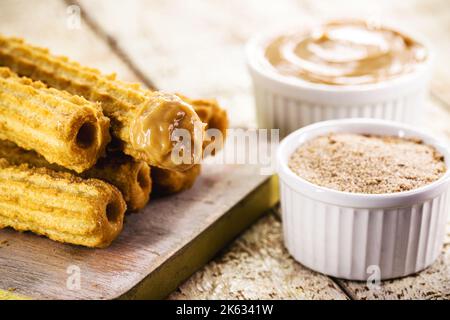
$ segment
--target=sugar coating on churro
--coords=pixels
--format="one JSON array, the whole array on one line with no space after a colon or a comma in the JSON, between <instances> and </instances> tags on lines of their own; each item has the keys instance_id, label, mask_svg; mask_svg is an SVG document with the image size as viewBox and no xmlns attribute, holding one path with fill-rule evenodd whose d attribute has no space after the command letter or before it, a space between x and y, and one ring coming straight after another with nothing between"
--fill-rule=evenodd
<instances>
[{"instance_id":1,"label":"sugar coating on churro","mask_svg":"<svg viewBox=\"0 0 450 320\"><path fill-rule=\"evenodd\" d=\"M207 124L206 131L205 139L203 145L203 150L210 144L214 141L214 145L215 149L212 154L213 155L218 151L223 148L226 136L226 131L228 127L229 123L226 110L221 107L215 99L192 99L187 97L180 94L176 94L183 100L192 105L195 111L198 115L202 122ZM213 137L214 132L208 131L208 129L215 129L219 131L221 135L221 141L216 141L216 137Z\"/></svg>"},{"instance_id":2,"label":"sugar coating on churro","mask_svg":"<svg viewBox=\"0 0 450 320\"><path fill-rule=\"evenodd\" d=\"M192 187L201 172L201 165L195 165L195 166L183 172L178 172L176 171L157 168L152 168L152 179L154 191L155 195L168 195L176 193L183 191Z\"/></svg>"},{"instance_id":3,"label":"sugar coating on churro","mask_svg":"<svg viewBox=\"0 0 450 320\"><path fill-rule=\"evenodd\" d=\"M48 50L32 46L25 43L21 39L4 37L0 36L0 65L8 66L18 73L44 82L50 86L83 96L88 100L101 103L104 112L111 120L112 134L120 140L123 151L136 159L145 161L150 165L181 171L191 167L194 163L176 163L172 160L171 153L176 143L172 138L172 134L175 129L184 129L190 134L193 144L202 144L203 137L195 134L195 123L201 123L200 119L191 106L174 95L164 94L143 89L137 84L126 83L116 79L114 75L103 75L97 70L81 66L65 57L51 55ZM200 148L191 147L190 155L193 159L200 158L200 154L193 153Z\"/></svg>"},{"instance_id":4,"label":"sugar coating on churro","mask_svg":"<svg viewBox=\"0 0 450 320\"><path fill-rule=\"evenodd\" d=\"M74 96L66 92L47 87L42 83L19 77L7 68L0 67L0 138L9 140L28 150L35 150L47 159L50 163L55 163L78 172L86 170L93 166L99 157L104 153L106 145L110 140L109 131L109 119L104 116L99 105L88 101L82 97Z\"/></svg>"},{"instance_id":5,"label":"sugar coating on churro","mask_svg":"<svg viewBox=\"0 0 450 320\"><path fill-rule=\"evenodd\" d=\"M29 231L46 236L53 240L91 247L106 247L116 238L122 229L126 205L119 191L114 187L100 180L92 179L85 180L68 173L57 172L44 168L31 168L26 165L14 166L4 159L0 159L0 228L11 227L20 231Z\"/></svg>"},{"instance_id":6,"label":"sugar coating on churro","mask_svg":"<svg viewBox=\"0 0 450 320\"><path fill-rule=\"evenodd\" d=\"M109 153L107 157L100 159L94 167L78 175L84 178L91 178L103 180L117 187L121 192L127 205L128 211L136 211L143 208L148 203L151 191L152 185L150 173L150 167L144 162L135 160L118 152ZM33 167L40 168L42 167L57 171L72 172L63 167L50 163L34 151L24 150L13 143L5 140L0 140L0 158L4 158L10 163L14 165L27 164Z\"/></svg>"},{"instance_id":7,"label":"sugar coating on churro","mask_svg":"<svg viewBox=\"0 0 450 320\"><path fill-rule=\"evenodd\" d=\"M150 166L146 163L142 161L137 161L130 157L121 153L110 153L107 157L100 159L96 165L91 169L82 175L85 177L100 179L108 182L114 185L121 191L126 202L128 211L131 212L137 211L145 207L145 206L149 201L152 188L152 183Z\"/></svg>"}]
</instances>

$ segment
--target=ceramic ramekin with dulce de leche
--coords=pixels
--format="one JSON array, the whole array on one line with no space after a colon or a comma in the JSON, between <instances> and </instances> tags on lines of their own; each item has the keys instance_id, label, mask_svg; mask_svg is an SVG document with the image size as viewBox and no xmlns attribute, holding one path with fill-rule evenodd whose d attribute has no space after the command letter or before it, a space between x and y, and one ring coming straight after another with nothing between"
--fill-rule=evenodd
<instances>
[{"instance_id":1,"label":"ceramic ramekin with dulce de leche","mask_svg":"<svg viewBox=\"0 0 450 320\"><path fill-rule=\"evenodd\" d=\"M450 154L447 146L431 136L408 125L378 119L345 119L320 122L300 129L287 136L281 143L277 153L278 172L280 183L283 228L285 245L296 260L312 269L331 276L354 280L366 280L374 273L380 280L405 276L420 271L433 263L441 252L445 234L445 228L450 207ZM359 187L365 192L357 192Z\"/></svg>"},{"instance_id":2,"label":"ceramic ramekin with dulce de leche","mask_svg":"<svg viewBox=\"0 0 450 320\"><path fill-rule=\"evenodd\" d=\"M248 42L246 50L247 62L253 80L258 123L259 128L278 128L282 137L299 128L315 122L334 119L363 117L399 121L412 124L416 122L419 117L428 88L430 77L431 53L429 48L422 42L407 34L388 27L376 26L357 20L341 20L329 22L306 30L291 30L287 32L257 36Z\"/></svg>"}]
</instances>

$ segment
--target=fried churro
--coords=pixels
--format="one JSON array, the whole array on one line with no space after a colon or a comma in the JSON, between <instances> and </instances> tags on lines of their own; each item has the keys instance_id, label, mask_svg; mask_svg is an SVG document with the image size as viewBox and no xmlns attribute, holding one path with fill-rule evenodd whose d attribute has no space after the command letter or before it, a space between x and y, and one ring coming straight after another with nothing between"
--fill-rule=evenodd
<instances>
[{"instance_id":1,"label":"fried churro","mask_svg":"<svg viewBox=\"0 0 450 320\"><path fill-rule=\"evenodd\" d=\"M145 207L149 200L152 188L151 172L150 167L148 164L142 161L137 161L130 157L121 153L116 153L114 154L110 154L105 158L101 158L96 165L85 173L83 173L83 177L87 177L99 179L109 182L118 188L122 193L127 205L128 211L131 212L137 211Z\"/></svg>"},{"instance_id":2,"label":"fried churro","mask_svg":"<svg viewBox=\"0 0 450 320\"><path fill-rule=\"evenodd\" d=\"M208 137L208 130L206 133L206 138L203 144L204 151L210 144L214 143L213 149L209 151L213 155L223 147L226 136L226 131L228 127L228 120L226 111L219 106L216 100L212 99L191 99L180 94L176 94L182 99L193 106L203 123L207 123L207 129L215 129L220 131L221 137L220 141L213 140L211 141ZM169 195L183 191L192 187L201 171L201 165L199 164L192 168L183 172L176 172L172 170L168 170L159 168L152 168L152 179L154 186L154 193L157 195Z\"/></svg>"},{"instance_id":3,"label":"fried churro","mask_svg":"<svg viewBox=\"0 0 450 320\"><path fill-rule=\"evenodd\" d=\"M91 178L103 180L115 186L120 190L127 205L128 211L136 211L143 208L148 203L152 187L152 183L150 173L150 168L144 161L136 161L130 157L120 153L117 152L113 153L109 153L107 157L100 159L94 167L78 175L83 178ZM72 171L58 165L49 163L41 156L35 152L22 149L13 143L5 140L0 140L0 158L4 158L11 164L16 165L27 164L36 168L47 168L56 171L61 171L70 172Z\"/></svg>"},{"instance_id":4,"label":"fried churro","mask_svg":"<svg viewBox=\"0 0 450 320\"><path fill-rule=\"evenodd\" d=\"M0 65L8 66L19 74L44 82L52 87L82 96L91 101L101 103L105 115L111 119L111 131L114 137L119 140L123 152L138 160L142 160L153 166L180 171L188 169L201 159L201 146L203 142L202 122L191 106L176 95L158 92L154 92L141 88L139 84L131 84L116 80L115 75L103 75L97 70L85 67L64 57L51 55L47 49L35 47L25 43L20 39L0 36ZM193 147L189 148L189 152L186 156L190 161L177 162L172 160L172 152L176 145L172 135L175 129L184 129L190 136L191 146L200 145L200 148Z\"/></svg>"},{"instance_id":5,"label":"fried churro","mask_svg":"<svg viewBox=\"0 0 450 320\"><path fill-rule=\"evenodd\" d=\"M56 163L77 172L81 172L92 167L100 156L104 153L106 145L110 140L109 131L109 120L103 114L99 105L92 103L81 97L71 95L66 92L46 87L42 82L35 82L27 78L21 78L6 68L0 67L0 138L9 140L28 150L35 150L52 163Z\"/></svg>"},{"instance_id":6,"label":"fried churro","mask_svg":"<svg viewBox=\"0 0 450 320\"><path fill-rule=\"evenodd\" d=\"M193 167L183 172L176 172L176 171L157 168L152 168L152 178L154 193L156 195L164 196L176 193L183 191L192 187L195 182L201 171L201 165L198 164Z\"/></svg>"},{"instance_id":7,"label":"fried churro","mask_svg":"<svg viewBox=\"0 0 450 320\"><path fill-rule=\"evenodd\" d=\"M226 131L228 127L228 119L226 110L220 107L218 103L215 99L192 99L180 94L177 94L182 100L192 105L195 111L198 115L202 122L207 124L206 129L215 129L219 131L221 135L220 141L212 140L213 132L206 131L206 133L203 144L204 151L208 145L214 142L214 150L212 150L211 155L223 148L226 136Z\"/></svg>"},{"instance_id":8,"label":"fried churro","mask_svg":"<svg viewBox=\"0 0 450 320\"><path fill-rule=\"evenodd\" d=\"M19 231L31 231L57 241L85 246L102 248L108 246L118 235L122 229L126 205L119 191L114 187L105 182L95 179L85 180L68 173L57 172L44 168L31 168L26 165L14 166L4 159L0 159L0 228L11 227Z\"/></svg>"},{"instance_id":9,"label":"fried churro","mask_svg":"<svg viewBox=\"0 0 450 320\"><path fill-rule=\"evenodd\" d=\"M220 130L224 137L226 136L226 130L228 127L228 119L226 110L221 107L215 99L195 99L189 98L183 95L178 93L177 95L184 101L192 105L202 122L207 124L207 128L212 128Z\"/></svg>"}]
</instances>

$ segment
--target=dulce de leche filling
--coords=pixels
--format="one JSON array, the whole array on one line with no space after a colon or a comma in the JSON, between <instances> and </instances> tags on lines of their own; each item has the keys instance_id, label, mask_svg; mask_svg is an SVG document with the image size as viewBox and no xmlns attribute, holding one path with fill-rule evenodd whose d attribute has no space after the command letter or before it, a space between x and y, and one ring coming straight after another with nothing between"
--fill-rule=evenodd
<instances>
[{"instance_id":1,"label":"dulce de leche filling","mask_svg":"<svg viewBox=\"0 0 450 320\"><path fill-rule=\"evenodd\" d=\"M266 47L265 56L269 63L282 75L300 78L309 82L336 85L370 84L388 80L413 71L427 59L427 52L423 45L396 31L382 27L371 25L363 21L334 21L326 24L308 34L296 34L281 36L275 39Z\"/></svg>"},{"instance_id":2,"label":"dulce de leche filling","mask_svg":"<svg viewBox=\"0 0 450 320\"><path fill-rule=\"evenodd\" d=\"M155 164L162 168L183 171L189 169L201 158L204 126L192 107L175 95L158 92L154 92L148 97L148 101L141 107L132 123L130 130L130 136L133 147L144 154L149 163ZM183 140L176 154L173 152L180 140Z\"/></svg>"}]
</instances>

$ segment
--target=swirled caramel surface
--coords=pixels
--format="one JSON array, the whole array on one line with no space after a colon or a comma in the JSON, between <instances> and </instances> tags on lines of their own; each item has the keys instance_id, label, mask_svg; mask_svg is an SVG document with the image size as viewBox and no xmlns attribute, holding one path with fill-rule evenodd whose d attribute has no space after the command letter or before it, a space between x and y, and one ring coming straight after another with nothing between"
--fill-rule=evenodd
<instances>
[{"instance_id":1,"label":"swirled caramel surface","mask_svg":"<svg viewBox=\"0 0 450 320\"><path fill-rule=\"evenodd\" d=\"M200 132L204 127L191 105L187 104L175 95L158 92L154 92L148 96L148 100L139 110L131 126L130 135L131 142L134 148L142 152L147 160L163 168L183 171L193 166L201 157L201 148L203 140L202 132L198 133L196 127L200 126ZM176 144L173 135L176 130L183 130L183 135L187 140L185 142L188 161L181 163L174 162L174 154L172 153Z\"/></svg>"},{"instance_id":2,"label":"swirled caramel surface","mask_svg":"<svg viewBox=\"0 0 450 320\"><path fill-rule=\"evenodd\" d=\"M427 51L423 45L404 35L394 30L378 26L373 26L363 21L348 20L330 22L308 33L297 33L277 37L268 44L265 50L265 56L269 63L282 75L299 78L309 82L336 85L355 85L376 83L394 78L412 72L427 59Z\"/></svg>"}]
</instances>

